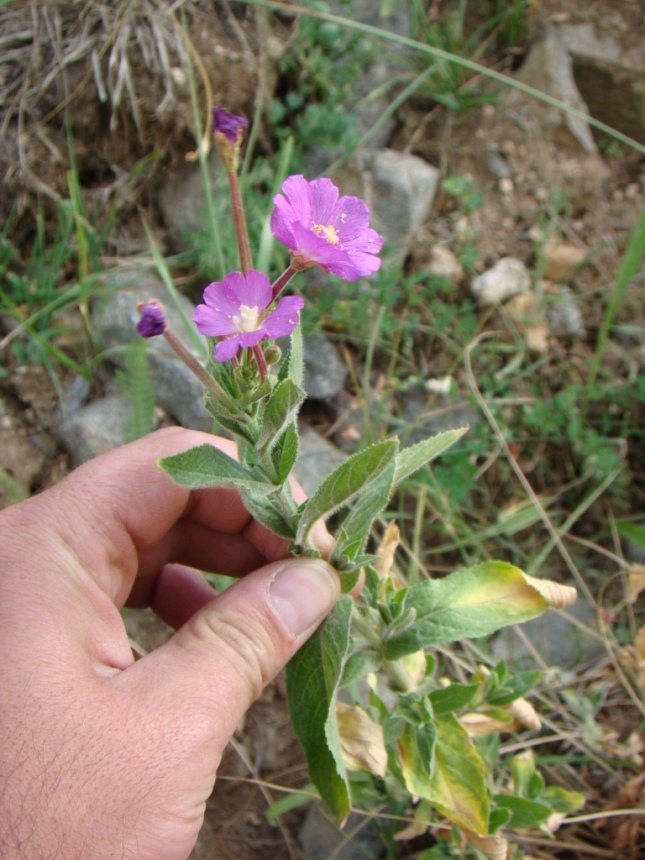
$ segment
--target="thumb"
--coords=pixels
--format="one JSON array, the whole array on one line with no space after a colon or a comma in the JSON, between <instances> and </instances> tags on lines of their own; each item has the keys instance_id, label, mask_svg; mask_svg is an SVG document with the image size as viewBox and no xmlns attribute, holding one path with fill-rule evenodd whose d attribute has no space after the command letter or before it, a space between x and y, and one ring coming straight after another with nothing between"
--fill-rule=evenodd
<instances>
[{"instance_id":1,"label":"thumb","mask_svg":"<svg viewBox=\"0 0 645 860\"><path fill-rule=\"evenodd\" d=\"M204 606L161 647L153 651L125 672L136 685L139 694L153 697L148 702L157 714L162 713L185 730L189 727L198 732L216 755L222 752L246 710L258 698L264 687L286 664L299 648L311 635L336 602L340 592L338 576L331 566L321 559L300 557L272 563L246 576Z\"/></svg>"}]
</instances>

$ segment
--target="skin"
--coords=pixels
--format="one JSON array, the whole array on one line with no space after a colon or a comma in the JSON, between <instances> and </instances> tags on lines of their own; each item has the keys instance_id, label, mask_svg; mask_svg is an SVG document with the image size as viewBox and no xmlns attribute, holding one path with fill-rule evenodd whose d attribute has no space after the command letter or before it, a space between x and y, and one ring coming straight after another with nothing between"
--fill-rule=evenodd
<instances>
[{"instance_id":1,"label":"skin","mask_svg":"<svg viewBox=\"0 0 645 860\"><path fill-rule=\"evenodd\" d=\"M188 857L197 837L222 754L242 715L320 623L339 595L338 577L323 560L286 559L286 544L252 519L233 490L188 491L175 485L156 465L157 458L209 442L234 455L234 445L210 435L171 427L87 463L50 490L0 512L0 855L4 858L135 858L139 860L170 860ZM177 631L166 644L135 662L119 612L124 605L150 606ZM239 576L239 581L218 597L197 569ZM323 554L329 553L331 539L321 525L316 536Z\"/></svg>"}]
</instances>

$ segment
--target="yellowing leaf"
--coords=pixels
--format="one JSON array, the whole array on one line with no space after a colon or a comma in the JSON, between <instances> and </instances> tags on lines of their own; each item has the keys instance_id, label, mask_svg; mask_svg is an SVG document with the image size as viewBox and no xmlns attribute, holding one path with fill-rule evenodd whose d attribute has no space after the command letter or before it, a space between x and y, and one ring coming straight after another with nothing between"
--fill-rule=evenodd
<instances>
[{"instance_id":1,"label":"yellowing leaf","mask_svg":"<svg viewBox=\"0 0 645 860\"><path fill-rule=\"evenodd\" d=\"M550 580L540 579L525 574L526 582L539 592L552 608L566 608L572 605L577 598L577 593L575 588L557 583Z\"/></svg>"},{"instance_id":2,"label":"yellowing leaf","mask_svg":"<svg viewBox=\"0 0 645 860\"><path fill-rule=\"evenodd\" d=\"M497 710L495 712L487 713L481 713L475 712L467 713L459 717L460 722L470 737L477 737L482 736L496 732L504 731L508 732L513 730L514 726L514 722L509 713Z\"/></svg>"},{"instance_id":3,"label":"yellowing leaf","mask_svg":"<svg viewBox=\"0 0 645 860\"><path fill-rule=\"evenodd\" d=\"M468 830L464 828L460 828L470 844L481 852L490 860L507 860L508 854L508 843L506 839L499 834L489 835L480 835Z\"/></svg>"},{"instance_id":4,"label":"yellowing leaf","mask_svg":"<svg viewBox=\"0 0 645 860\"><path fill-rule=\"evenodd\" d=\"M396 577L392 576L392 570L395 553L400 541L400 532L396 522L390 520L376 553L378 558L373 564L374 568L382 579L391 577L397 585L399 584Z\"/></svg>"},{"instance_id":5,"label":"yellowing leaf","mask_svg":"<svg viewBox=\"0 0 645 860\"><path fill-rule=\"evenodd\" d=\"M509 707L509 711L516 723L533 731L539 731L541 728L541 722L540 718L532 704L524 698L520 697L512 702Z\"/></svg>"},{"instance_id":6,"label":"yellowing leaf","mask_svg":"<svg viewBox=\"0 0 645 860\"><path fill-rule=\"evenodd\" d=\"M637 564L633 564L630 569L628 576L628 591L627 598L630 603L635 603L639 595L645 588L645 565Z\"/></svg>"},{"instance_id":7,"label":"yellowing leaf","mask_svg":"<svg viewBox=\"0 0 645 860\"><path fill-rule=\"evenodd\" d=\"M384 742L382 727L374 722L364 710L356 706L351 706L338 702L336 706L336 716L343 759L348 769L365 770L383 779L387 769L387 753Z\"/></svg>"},{"instance_id":8,"label":"yellowing leaf","mask_svg":"<svg viewBox=\"0 0 645 860\"><path fill-rule=\"evenodd\" d=\"M397 743L399 759L407 790L412 794L428 800L432 806L453 823L481 835L487 834L490 803L485 778L485 766L477 750L464 729L453 715L436 716L432 726L434 738L432 743L429 733L430 725L420 728L407 724Z\"/></svg>"}]
</instances>

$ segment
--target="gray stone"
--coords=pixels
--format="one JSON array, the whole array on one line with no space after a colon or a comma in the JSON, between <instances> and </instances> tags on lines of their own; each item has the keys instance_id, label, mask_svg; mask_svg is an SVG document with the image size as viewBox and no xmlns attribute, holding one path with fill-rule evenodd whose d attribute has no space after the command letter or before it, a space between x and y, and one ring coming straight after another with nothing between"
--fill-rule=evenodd
<instances>
[{"instance_id":1,"label":"gray stone","mask_svg":"<svg viewBox=\"0 0 645 860\"><path fill-rule=\"evenodd\" d=\"M59 418L63 420L67 416L71 415L88 402L91 392L91 383L89 379L79 374L74 376L66 386L64 390L59 409L60 414Z\"/></svg>"},{"instance_id":2,"label":"gray stone","mask_svg":"<svg viewBox=\"0 0 645 860\"><path fill-rule=\"evenodd\" d=\"M168 176L159 194L159 204L169 236L174 247L185 248L187 234L193 234L203 229L206 204L203 176L198 162L184 163ZM217 157L213 152L209 161L209 175L212 196L216 194L216 178L218 167Z\"/></svg>"},{"instance_id":3,"label":"gray stone","mask_svg":"<svg viewBox=\"0 0 645 860\"><path fill-rule=\"evenodd\" d=\"M582 113L588 114L588 109L576 85L572 69L572 59L566 48L560 29L556 26L548 26L544 38L532 47L526 60L517 75L518 80L555 98ZM583 119L570 113L547 106L543 108L545 125L556 128L564 125L585 153L596 153L596 147L588 123ZM515 91L508 97L511 101L519 95Z\"/></svg>"},{"instance_id":4,"label":"gray stone","mask_svg":"<svg viewBox=\"0 0 645 860\"><path fill-rule=\"evenodd\" d=\"M169 298L166 288L153 272L142 270L115 274L107 283L116 289L107 303L98 303L93 307L92 318L94 327L108 352L110 360L119 366L123 366L123 350L137 335L136 330L139 314L136 307L138 302L146 302L155 297L163 302L169 326L187 347L191 347L182 316L174 302ZM187 367L179 360L163 337L156 337L148 340L148 351L150 375L155 389L157 403L183 426L193 429L208 430L212 427L212 418L204 406L202 385ZM179 306L188 320L192 318L194 307L185 297L178 295ZM191 350L198 359L196 351Z\"/></svg>"},{"instance_id":5,"label":"gray stone","mask_svg":"<svg viewBox=\"0 0 645 860\"><path fill-rule=\"evenodd\" d=\"M304 387L308 397L316 399L329 399L334 397L342 390L348 370L340 357L336 348L323 334L312 334L305 337L303 346L304 358Z\"/></svg>"},{"instance_id":6,"label":"gray stone","mask_svg":"<svg viewBox=\"0 0 645 860\"><path fill-rule=\"evenodd\" d=\"M573 336L585 339L586 333L582 313L579 306L576 302L572 292L568 288L563 287L547 309L547 316L550 330L552 334L558 337L569 337Z\"/></svg>"},{"instance_id":7,"label":"gray stone","mask_svg":"<svg viewBox=\"0 0 645 860\"><path fill-rule=\"evenodd\" d=\"M371 226L384 237L385 241L395 247L400 255L404 255L418 230L429 217L440 178L440 171L417 156L387 149L371 152L363 149L358 151L334 176L344 194L350 194L365 200L371 211Z\"/></svg>"},{"instance_id":8,"label":"gray stone","mask_svg":"<svg viewBox=\"0 0 645 860\"><path fill-rule=\"evenodd\" d=\"M586 601L580 599L565 612L583 625L580 627L568 620L565 614L550 609L541 616L520 625L521 635L516 627L505 628L494 637L492 645L493 656L496 661L503 660L520 667L535 667L536 661L530 649L535 650L546 666L556 666L564 668L578 666L583 662L597 657L606 652L601 639L585 632L583 626L587 626L593 630L597 628L596 614Z\"/></svg>"},{"instance_id":9,"label":"gray stone","mask_svg":"<svg viewBox=\"0 0 645 860\"><path fill-rule=\"evenodd\" d=\"M400 400L402 422L403 426L393 428L404 445L413 444L444 431L468 426L472 428L481 423L481 417L477 409L466 402L450 394L444 395L436 395L420 385L412 387L403 393Z\"/></svg>"},{"instance_id":10,"label":"gray stone","mask_svg":"<svg viewBox=\"0 0 645 860\"><path fill-rule=\"evenodd\" d=\"M311 428L305 425L300 426L300 445L298 458L292 474L310 497L320 484L328 475L345 462L347 456L326 439Z\"/></svg>"},{"instance_id":11,"label":"gray stone","mask_svg":"<svg viewBox=\"0 0 645 860\"><path fill-rule=\"evenodd\" d=\"M525 265L521 260L511 257L504 257L496 262L492 268L473 279L470 290L482 305L489 305L503 302L518 293L527 291L530 286L530 275Z\"/></svg>"},{"instance_id":12,"label":"gray stone","mask_svg":"<svg viewBox=\"0 0 645 860\"><path fill-rule=\"evenodd\" d=\"M355 813L350 814L342 832L329 817L321 803L315 801L311 804L300 834L300 840L305 860L327 860L332 856L337 860L377 860L385 854L385 847L373 825L362 816Z\"/></svg>"},{"instance_id":13,"label":"gray stone","mask_svg":"<svg viewBox=\"0 0 645 860\"><path fill-rule=\"evenodd\" d=\"M127 424L131 411L131 404L126 397L119 395L109 395L78 410L67 418L60 427L58 431L61 441L72 456L74 464L78 465L121 445L126 441Z\"/></svg>"}]
</instances>

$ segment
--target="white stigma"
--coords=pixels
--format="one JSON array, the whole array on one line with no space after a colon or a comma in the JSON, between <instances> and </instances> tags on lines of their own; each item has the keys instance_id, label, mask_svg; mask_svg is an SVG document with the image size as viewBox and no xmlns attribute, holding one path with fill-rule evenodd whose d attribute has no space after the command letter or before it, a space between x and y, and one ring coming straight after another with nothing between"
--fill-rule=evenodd
<instances>
[{"instance_id":1,"label":"white stigma","mask_svg":"<svg viewBox=\"0 0 645 860\"><path fill-rule=\"evenodd\" d=\"M240 314L233 317L233 321L236 327L239 332L254 332L258 327L259 310L257 306L251 307L244 305L240 305Z\"/></svg>"}]
</instances>

